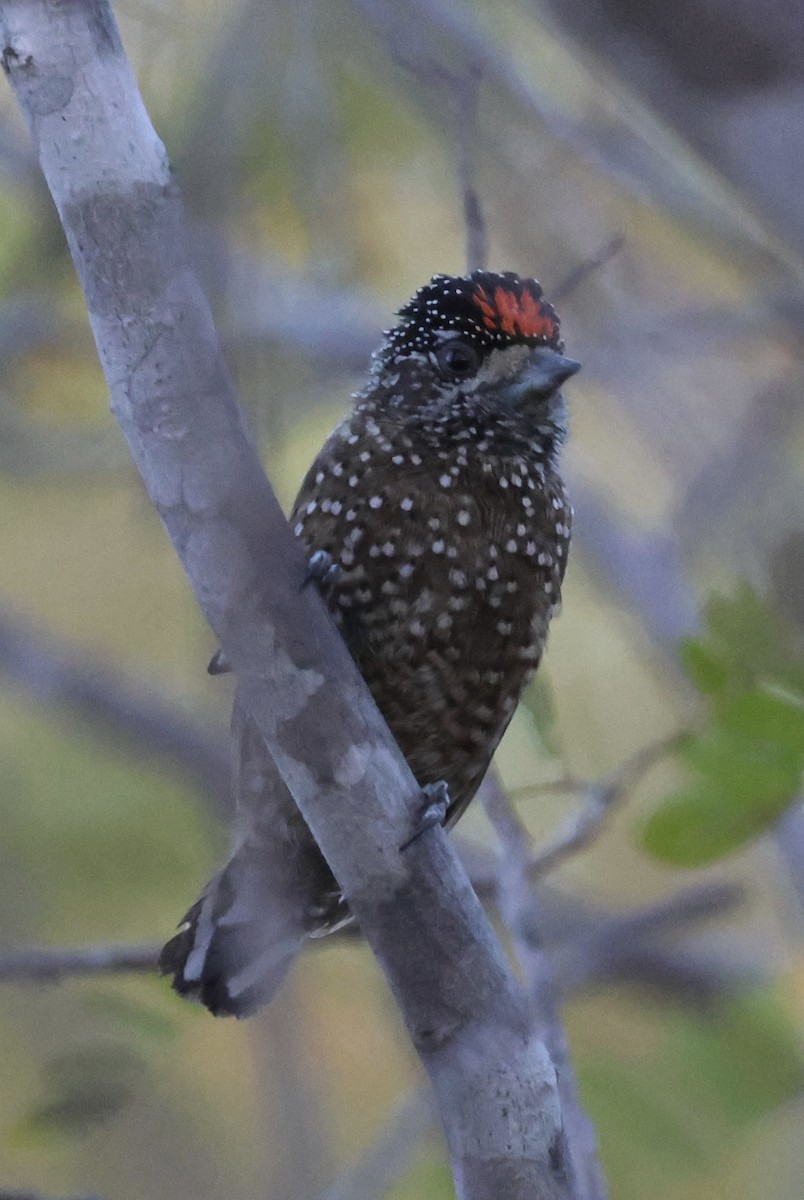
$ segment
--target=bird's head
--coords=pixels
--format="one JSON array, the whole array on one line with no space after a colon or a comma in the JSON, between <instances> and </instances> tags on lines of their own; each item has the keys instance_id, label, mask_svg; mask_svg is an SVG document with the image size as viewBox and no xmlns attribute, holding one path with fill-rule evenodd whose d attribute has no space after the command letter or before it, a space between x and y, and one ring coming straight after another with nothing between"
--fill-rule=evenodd
<instances>
[{"instance_id":1,"label":"bird's head","mask_svg":"<svg viewBox=\"0 0 804 1200\"><path fill-rule=\"evenodd\" d=\"M386 341L375 356L374 383L385 393L387 405L401 409L407 417L438 423L458 418L498 422L537 434L540 428L552 427L560 438L564 428L564 408L559 388L581 365L564 356L557 313L544 298L539 282L510 273L497 274L479 270L466 277L435 275L400 311L400 322L386 333Z\"/></svg>"}]
</instances>

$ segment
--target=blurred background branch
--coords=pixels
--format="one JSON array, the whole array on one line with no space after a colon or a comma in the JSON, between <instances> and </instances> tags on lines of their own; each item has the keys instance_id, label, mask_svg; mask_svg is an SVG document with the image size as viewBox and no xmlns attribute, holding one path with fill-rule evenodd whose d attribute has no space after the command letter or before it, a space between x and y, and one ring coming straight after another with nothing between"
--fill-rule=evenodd
<instances>
[{"instance_id":1,"label":"blurred background branch","mask_svg":"<svg viewBox=\"0 0 804 1200\"><path fill-rule=\"evenodd\" d=\"M201 718L182 714L182 700L162 694L153 687L123 678L120 672L67 648L40 629L35 630L16 617L0 612L0 676L40 704L89 722L105 737L126 748L133 757L149 755L168 759L172 765L180 767L198 789L207 792L221 812L225 812L229 801L230 783L229 753L224 732L208 727Z\"/></svg>"},{"instance_id":2,"label":"blurred background branch","mask_svg":"<svg viewBox=\"0 0 804 1200\"><path fill-rule=\"evenodd\" d=\"M0 953L0 982L37 982L56 983L70 977L123 972L155 971L161 943L152 943L139 946L96 946L80 948L31 949Z\"/></svg>"}]
</instances>

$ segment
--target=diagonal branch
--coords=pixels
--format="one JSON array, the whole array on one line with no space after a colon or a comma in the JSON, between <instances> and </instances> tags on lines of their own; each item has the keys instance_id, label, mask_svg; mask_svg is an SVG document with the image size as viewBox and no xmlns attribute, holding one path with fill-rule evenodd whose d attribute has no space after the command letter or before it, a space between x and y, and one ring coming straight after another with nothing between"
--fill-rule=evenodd
<instances>
[{"instance_id":1,"label":"diagonal branch","mask_svg":"<svg viewBox=\"0 0 804 1200\"><path fill-rule=\"evenodd\" d=\"M457 857L440 830L432 831L402 852L421 803L417 787L318 596L300 588L305 565L243 425L204 296L194 273L181 204L160 142L147 118L106 0L75 0L64 6L41 0L8 0L0 8L3 65L28 123L80 277L115 416L207 618L239 677L241 694L383 968L434 1088L460 1200L570 1199L572 1192L554 1069L543 1044L531 1032L527 1004Z\"/></svg>"},{"instance_id":2,"label":"diagonal branch","mask_svg":"<svg viewBox=\"0 0 804 1200\"><path fill-rule=\"evenodd\" d=\"M581 791L583 798L581 809L556 836L554 840L531 854L525 866L527 878L532 882L547 874L569 858L588 847L602 831L612 811L624 801L630 791L648 770L680 744L685 735L679 733L653 742L641 748L607 779L581 785L571 780L561 785L561 790Z\"/></svg>"},{"instance_id":3,"label":"diagonal branch","mask_svg":"<svg viewBox=\"0 0 804 1200\"><path fill-rule=\"evenodd\" d=\"M615 257L622 249L625 244L625 237L621 234L614 234L606 241L595 254L582 261L565 276L555 287L550 289L550 293L553 304L558 305L584 284L587 280Z\"/></svg>"}]
</instances>

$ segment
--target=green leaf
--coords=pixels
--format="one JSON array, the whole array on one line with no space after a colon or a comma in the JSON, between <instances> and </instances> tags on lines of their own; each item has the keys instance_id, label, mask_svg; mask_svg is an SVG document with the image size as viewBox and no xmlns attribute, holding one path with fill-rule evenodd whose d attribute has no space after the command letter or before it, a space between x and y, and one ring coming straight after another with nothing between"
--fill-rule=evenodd
<instances>
[{"instance_id":1,"label":"green leaf","mask_svg":"<svg viewBox=\"0 0 804 1200\"><path fill-rule=\"evenodd\" d=\"M724 729L756 745L763 745L780 759L784 757L793 767L804 768L804 705L794 696L759 690L736 697L725 706L719 719Z\"/></svg>"},{"instance_id":2,"label":"green leaf","mask_svg":"<svg viewBox=\"0 0 804 1200\"><path fill-rule=\"evenodd\" d=\"M692 1175L712 1177L718 1163L732 1155L734 1143L755 1123L801 1094L804 1083L804 1065L796 1031L771 991L758 990L727 1000L708 1012L660 1009L653 1037L639 1043L638 1058L578 1064L582 1097L596 1126L611 1193L618 1200L637 1200L666 1194L669 1180L672 1196L685 1194L678 1190ZM690 1187L691 1194L699 1195L699 1187Z\"/></svg>"},{"instance_id":3,"label":"green leaf","mask_svg":"<svg viewBox=\"0 0 804 1200\"><path fill-rule=\"evenodd\" d=\"M694 685L704 694L716 695L724 691L728 684L730 676L728 660L702 639L687 638L683 641L680 648L680 656L682 665Z\"/></svg>"},{"instance_id":4,"label":"green leaf","mask_svg":"<svg viewBox=\"0 0 804 1200\"><path fill-rule=\"evenodd\" d=\"M729 999L711 1016L685 1021L677 1026L668 1044L668 1062L673 1064L673 1070L684 1075L697 1094L697 1109L707 1105L721 1110L723 1121L736 1131L797 1096L804 1084L804 1063L795 1030L771 992L757 991Z\"/></svg>"},{"instance_id":5,"label":"green leaf","mask_svg":"<svg viewBox=\"0 0 804 1200\"><path fill-rule=\"evenodd\" d=\"M533 719L541 741L548 752L556 757L560 757L561 749L557 733L556 716L552 690L548 681L539 673L533 680L523 695L523 704Z\"/></svg>"},{"instance_id":6,"label":"green leaf","mask_svg":"<svg viewBox=\"0 0 804 1200\"><path fill-rule=\"evenodd\" d=\"M735 802L749 802L755 797L761 802L763 798L779 794L792 796L799 786L801 770L799 757L787 747L773 740L743 736L717 724L697 738L691 739L680 755L699 777L698 782L707 787L733 795Z\"/></svg>"},{"instance_id":7,"label":"green leaf","mask_svg":"<svg viewBox=\"0 0 804 1200\"><path fill-rule=\"evenodd\" d=\"M647 822L641 838L644 848L663 861L684 866L700 866L732 852L776 821L800 788L804 761L804 669L793 634L772 608L744 584L732 598L715 597L706 605L704 634L688 641L681 648L682 663L699 690L710 699L710 714L700 731L686 739L676 752L691 772L688 785L666 799Z\"/></svg>"},{"instance_id":8,"label":"green leaf","mask_svg":"<svg viewBox=\"0 0 804 1200\"><path fill-rule=\"evenodd\" d=\"M732 597L713 596L705 607L706 624L710 642L722 648L738 674L756 675L767 672L774 673L784 662L787 637L775 612L751 587L744 583L739 585Z\"/></svg>"},{"instance_id":9,"label":"green leaf","mask_svg":"<svg viewBox=\"0 0 804 1200\"><path fill-rule=\"evenodd\" d=\"M677 1113L666 1103L661 1074L657 1073L655 1062L645 1062L641 1070L613 1061L580 1066L579 1073L583 1100L595 1125L606 1170L617 1188L617 1196L642 1197L652 1194L665 1178L682 1179L707 1166L704 1130L699 1130L694 1122Z\"/></svg>"},{"instance_id":10,"label":"green leaf","mask_svg":"<svg viewBox=\"0 0 804 1200\"><path fill-rule=\"evenodd\" d=\"M782 683L804 697L804 667L793 630L781 617L777 610L746 584L742 584L732 597L712 597L705 607L705 626L703 634L692 641L702 654L720 663L727 672L727 678L719 690L741 690L750 688L760 681ZM708 694L706 686L700 688Z\"/></svg>"},{"instance_id":11,"label":"green leaf","mask_svg":"<svg viewBox=\"0 0 804 1200\"><path fill-rule=\"evenodd\" d=\"M661 861L678 866L697 867L708 864L733 852L777 821L791 801L790 790L770 791L763 795L757 791L741 795L732 790L726 790L710 781L702 780L694 783L665 800L652 815L644 827L642 843L646 850Z\"/></svg>"}]
</instances>

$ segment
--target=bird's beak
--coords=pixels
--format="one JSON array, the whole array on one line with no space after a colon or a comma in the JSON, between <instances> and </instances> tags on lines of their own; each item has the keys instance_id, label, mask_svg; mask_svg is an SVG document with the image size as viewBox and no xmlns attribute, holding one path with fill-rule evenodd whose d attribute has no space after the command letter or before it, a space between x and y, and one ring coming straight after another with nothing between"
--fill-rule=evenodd
<instances>
[{"instance_id":1,"label":"bird's beak","mask_svg":"<svg viewBox=\"0 0 804 1200\"><path fill-rule=\"evenodd\" d=\"M537 347L532 351L521 381L522 388L537 394L546 395L557 390L568 379L580 370L581 363L564 356L550 347Z\"/></svg>"}]
</instances>

